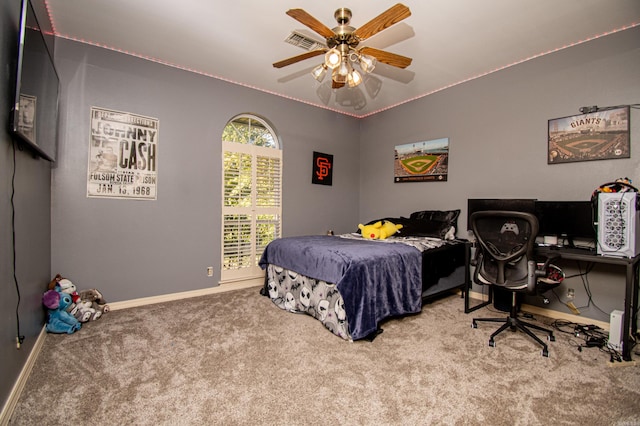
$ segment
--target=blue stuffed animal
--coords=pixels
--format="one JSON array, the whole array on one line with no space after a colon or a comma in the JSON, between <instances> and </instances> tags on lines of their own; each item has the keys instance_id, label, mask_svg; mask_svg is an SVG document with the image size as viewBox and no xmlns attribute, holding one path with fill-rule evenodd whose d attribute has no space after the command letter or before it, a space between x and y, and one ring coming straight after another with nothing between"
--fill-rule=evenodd
<instances>
[{"instance_id":1,"label":"blue stuffed animal","mask_svg":"<svg viewBox=\"0 0 640 426\"><path fill-rule=\"evenodd\" d=\"M46 330L50 333L62 333L71 334L80 329L82 324L73 316L66 311L67 307L72 303L71 295L53 290L49 290L43 294L43 305L48 308Z\"/></svg>"}]
</instances>

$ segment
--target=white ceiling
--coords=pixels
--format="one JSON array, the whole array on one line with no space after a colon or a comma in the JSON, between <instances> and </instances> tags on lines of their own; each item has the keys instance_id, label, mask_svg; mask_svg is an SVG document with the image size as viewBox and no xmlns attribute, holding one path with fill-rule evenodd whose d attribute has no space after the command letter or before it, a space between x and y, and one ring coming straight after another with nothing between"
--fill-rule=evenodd
<instances>
[{"instance_id":1,"label":"white ceiling","mask_svg":"<svg viewBox=\"0 0 640 426\"><path fill-rule=\"evenodd\" d=\"M357 117L363 117L512 65L611 33L640 25L640 0L403 0L413 15L360 43L359 47L370 46L413 58L412 64L404 70L379 63L373 73L365 77L365 82L356 88L331 89L329 77L319 84L309 73L319 63L322 57L311 58L280 69L273 68L272 63L306 52L301 48L283 42L293 29L321 41L325 39L284 13L290 9L300 7L330 28L338 25L333 16L336 9L347 6L354 13L350 25L356 29L397 3L393 1L367 0L232 0L46 0L56 36L112 49Z\"/></svg>"}]
</instances>

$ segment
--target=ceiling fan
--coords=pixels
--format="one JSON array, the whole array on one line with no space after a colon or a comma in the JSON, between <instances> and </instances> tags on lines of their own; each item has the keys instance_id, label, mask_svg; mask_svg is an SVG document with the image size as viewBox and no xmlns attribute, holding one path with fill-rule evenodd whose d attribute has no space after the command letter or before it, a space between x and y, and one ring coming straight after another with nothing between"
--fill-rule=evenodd
<instances>
[{"instance_id":1,"label":"ceiling fan","mask_svg":"<svg viewBox=\"0 0 640 426\"><path fill-rule=\"evenodd\" d=\"M331 29L302 9L290 9L285 13L325 38L327 46L273 63L274 68L281 68L316 56L325 55L325 59L323 63L313 69L312 74L317 81L322 81L330 68L333 88L339 88L344 86L355 87L363 80L361 74L354 68L354 64L359 64L360 69L366 73L370 73L374 68L377 61L396 67L405 68L411 64L413 59L371 47L356 48L360 42L401 21L411 15L410 9L405 5L398 3L357 29L348 25L353 14L350 9L344 8L337 9L333 14L339 25Z\"/></svg>"}]
</instances>

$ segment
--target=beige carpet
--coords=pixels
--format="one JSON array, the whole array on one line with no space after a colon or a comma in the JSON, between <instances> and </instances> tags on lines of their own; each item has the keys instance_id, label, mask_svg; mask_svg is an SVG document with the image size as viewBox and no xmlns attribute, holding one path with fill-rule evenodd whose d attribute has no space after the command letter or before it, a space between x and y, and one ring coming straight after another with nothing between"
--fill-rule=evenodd
<instances>
[{"instance_id":1,"label":"beige carpet","mask_svg":"<svg viewBox=\"0 0 640 426\"><path fill-rule=\"evenodd\" d=\"M454 295L425 306L421 314L384 323L384 332L373 341L346 342L335 336L310 317L281 311L255 288L112 312L72 335L49 335L13 414L10 425L182 425L205 424L420 425L431 424L552 425L640 425L640 367L633 365L609 367L609 356L593 347L578 352L574 336L557 332L557 341L550 343L550 358L541 357L539 348L524 334L507 332L497 338L495 349L488 346L488 336L497 326L481 323L478 329L471 328L471 316L496 316L487 307L473 314L464 314L462 299Z\"/></svg>"}]
</instances>

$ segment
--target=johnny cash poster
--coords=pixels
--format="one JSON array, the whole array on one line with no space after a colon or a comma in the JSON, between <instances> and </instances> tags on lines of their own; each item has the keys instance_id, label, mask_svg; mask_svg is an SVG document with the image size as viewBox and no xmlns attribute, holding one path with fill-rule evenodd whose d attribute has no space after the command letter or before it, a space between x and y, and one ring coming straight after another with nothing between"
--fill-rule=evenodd
<instances>
[{"instance_id":1,"label":"johnny cash poster","mask_svg":"<svg viewBox=\"0 0 640 426\"><path fill-rule=\"evenodd\" d=\"M87 196L95 198L112 198L146 200L157 200L158 124L158 119L130 113L91 107L91 130L88 169Z\"/></svg>"}]
</instances>

